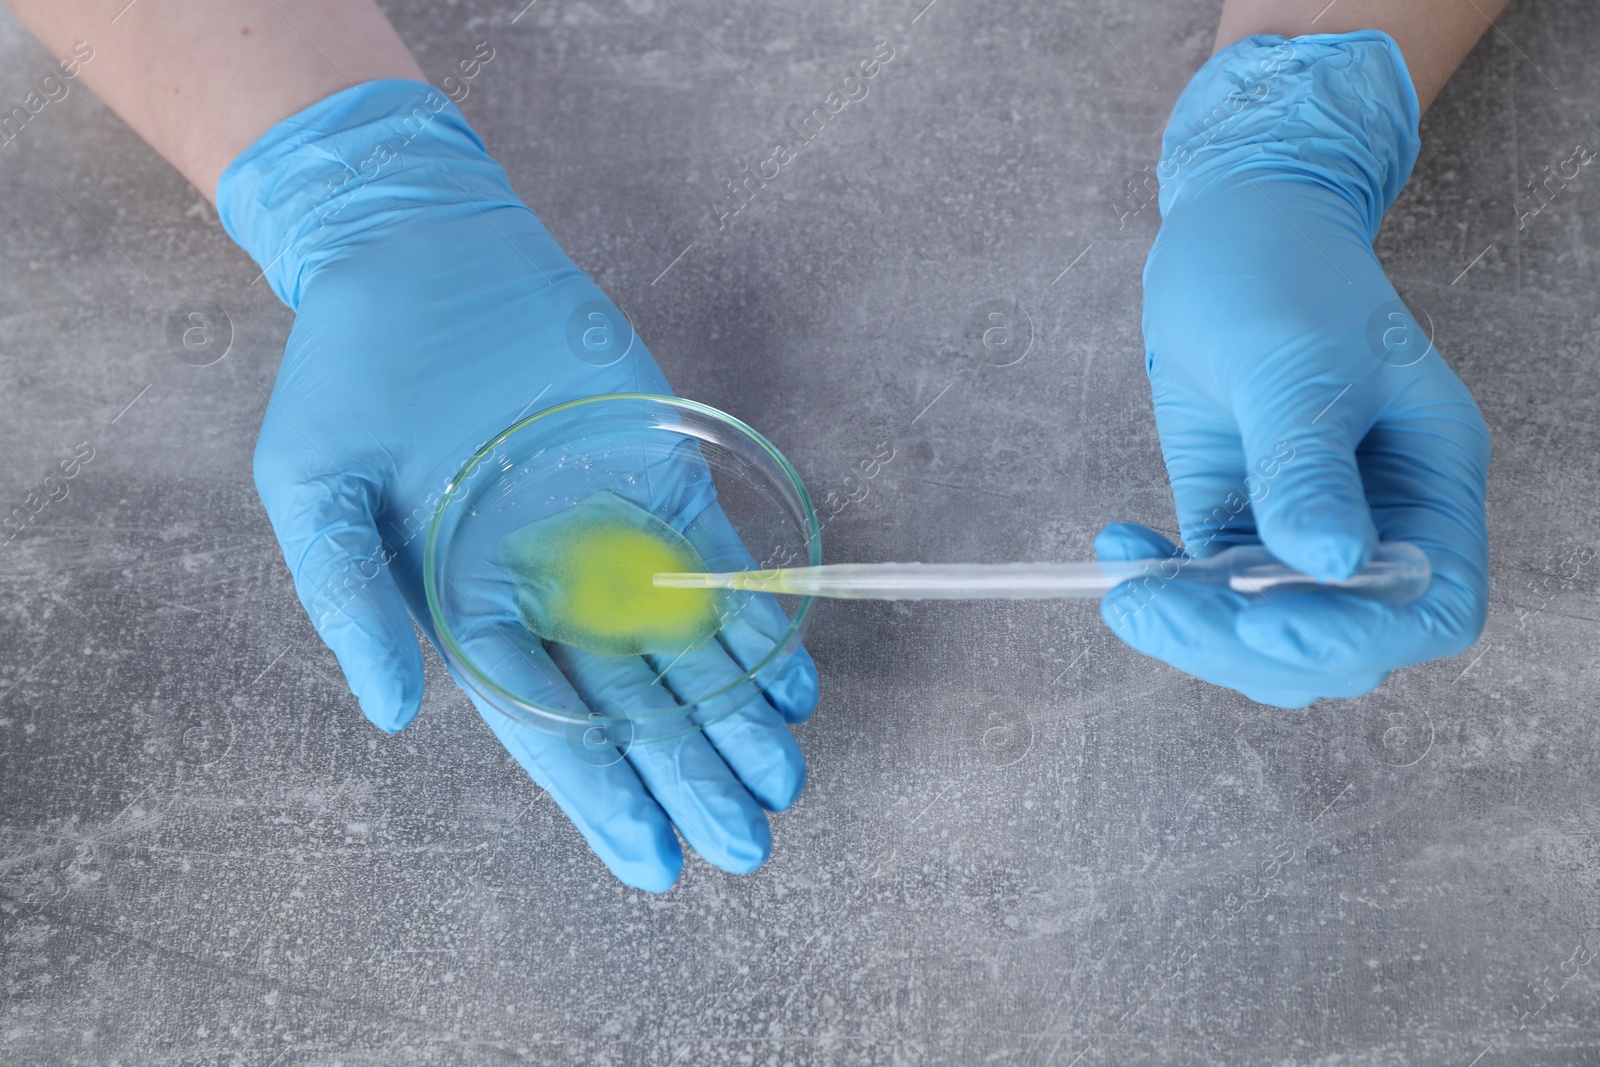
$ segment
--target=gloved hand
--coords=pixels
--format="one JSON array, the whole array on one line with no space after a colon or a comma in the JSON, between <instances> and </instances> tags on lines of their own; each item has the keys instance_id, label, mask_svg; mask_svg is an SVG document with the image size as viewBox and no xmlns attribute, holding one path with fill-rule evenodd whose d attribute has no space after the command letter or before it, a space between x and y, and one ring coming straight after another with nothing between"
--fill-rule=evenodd
<instances>
[{"instance_id":1,"label":"gloved hand","mask_svg":"<svg viewBox=\"0 0 1600 1067\"><path fill-rule=\"evenodd\" d=\"M1103 599L1103 619L1133 648L1262 703L1300 708L1323 696L1356 696L1372 690L1394 668L1460 652L1473 644L1485 621L1487 592L1487 542L1484 505L1490 439L1475 402L1390 285L1372 247L1383 215L1403 187L1418 154L1418 101L1398 48L1385 33L1369 31L1338 35L1248 38L1214 55L1182 93L1167 128L1160 167L1162 226L1146 263L1143 328L1156 418L1186 550L1198 557L1259 538L1281 561L1323 580L1347 577L1365 565L1377 540L1408 540L1427 552L1435 576L1424 598L1398 607L1327 591L1251 600L1221 588L1162 579L1122 584ZM1102 559L1126 559L1174 553L1171 542L1144 528L1114 523L1095 542Z\"/></svg>"},{"instance_id":2,"label":"gloved hand","mask_svg":"<svg viewBox=\"0 0 1600 1067\"><path fill-rule=\"evenodd\" d=\"M519 417L570 399L604 393L669 391L658 366L608 299L567 256L524 204L456 107L430 86L400 79L359 84L276 125L231 164L217 187L218 212L225 229L262 265L269 284L297 314L255 453L255 481L303 603L371 722L391 734L407 726L420 707L423 663L412 622L436 642L419 581L424 531L445 483L480 445ZM795 799L804 783L804 760L786 725L809 716L818 695L814 669L802 650L782 683L710 728L669 743L635 746L617 761L585 759L566 739L534 729L479 703L480 712L508 751L555 800L617 877L636 887L662 892L675 881L684 859L673 827L702 856L729 871L748 872L765 860L772 844L763 808L780 811ZM553 691L528 695L561 706L611 701L602 679L563 676L536 641L527 642ZM702 492L697 497L713 529L721 510Z\"/></svg>"}]
</instances>

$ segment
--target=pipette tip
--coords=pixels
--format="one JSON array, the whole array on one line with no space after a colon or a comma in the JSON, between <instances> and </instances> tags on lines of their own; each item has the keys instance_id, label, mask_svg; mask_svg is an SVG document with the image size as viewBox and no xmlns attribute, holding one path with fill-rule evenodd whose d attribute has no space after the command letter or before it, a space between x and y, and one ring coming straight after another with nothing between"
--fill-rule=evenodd
<instances>
[{"instance_id":1,"label":"pipette tip","mask_svg":"<svg viewBox=\"0 0 1600 1067\"><path fill-rule=\"evenodd\" d=\"M658 572L652 576L652 585L657 588L698 589L721 588L734 588L734 574L739 572L718 573L673 572Z\"/></svg>"}]
</instances>

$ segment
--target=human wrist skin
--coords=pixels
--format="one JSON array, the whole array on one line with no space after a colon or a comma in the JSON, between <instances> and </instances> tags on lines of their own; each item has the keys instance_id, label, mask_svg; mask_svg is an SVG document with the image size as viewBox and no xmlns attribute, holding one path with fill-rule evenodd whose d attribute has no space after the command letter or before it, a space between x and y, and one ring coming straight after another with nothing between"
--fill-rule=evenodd
<instances>
[{"instance_id":1,"label":"human wrist skin","mask_svg":"<svg viewBox=\"0 0 1600 1067\"><path fill-rule=\"evenodd\" d=\"M1338 0L1337 4L1322 0L1224 0L1214 50L1218 51L1253 34L1277 34L1291 38L1313 33L1340 34L1364 30L1382 30L1392 36L1404 54L1423 112L1427 111L1467 56L1508 5L1508 0L1379 0Z\"/></svg>"}]
</instances>

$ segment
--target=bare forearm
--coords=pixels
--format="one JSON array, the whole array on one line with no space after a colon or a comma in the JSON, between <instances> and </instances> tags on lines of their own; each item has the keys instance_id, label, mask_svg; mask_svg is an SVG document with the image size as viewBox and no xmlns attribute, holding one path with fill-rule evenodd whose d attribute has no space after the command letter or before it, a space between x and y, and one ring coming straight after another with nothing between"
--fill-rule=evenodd
<instances>
[{"instance_id":1,"label":"bare forearm","mask_svg":"<svg viewBox=\"0 0 1600 1067\"><path fill-rule=\"evenodd\" d=\"M1342 33L1365 29L1382 30L1394 38L1406 60L1423 110L1427 109L1493 19L1506 7L1508 0L1335 0L1331 4L1326 0L1226 0L1215 43L1218 50L1251 34L1264 33L1289 37L1315 33Z\"/></svg>"},{"instance_id":2,"label":"bare forearm","mask_svg":"<svg viewBox=\"0 0 1600 1067\"><path fill-rule=\"evenodd\" d=\"M75 41L87 41L94 49L94 62L82 66L80 75L94 92L207 196L213 199L218 178L230 162L273 124L352 84L388 77L423 79L419 66L373 0L135 0L6 0L26 26L56 55L68 55Z\"/></svg>"}]
</instances>

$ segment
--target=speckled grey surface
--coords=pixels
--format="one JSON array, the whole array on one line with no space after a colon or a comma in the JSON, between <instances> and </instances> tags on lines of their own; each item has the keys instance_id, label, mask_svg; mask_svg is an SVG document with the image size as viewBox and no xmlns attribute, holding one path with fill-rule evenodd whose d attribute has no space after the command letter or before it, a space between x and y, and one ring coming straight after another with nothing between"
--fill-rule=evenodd
<instances>
[{"instance_id":1,"label":"speckled grey surface","mask_svg":"<svg viewBox=\"0 0 1600 1067\"><path fill-rule=\"evenodd\" d=\"M1600 1064L1600 963L1577 964L1600 939L1596 561L1600 175L1586 172L1519 233L1520 186L1600 136L1600 34L1586 0L1515 4L1426 119L1421 165L1379 241L1397 283L1478 397L1494 429L1492 606L1485 637L1462 657L1401 672L1370 698L1291 713L1259 707L1126 651L1087 605L823 606L809 638L824 679L823 710L799 731L812 774L761 872L738 879L692 859L678 888L660 898L619 887L430 661L429 694L416 725L392 739L366 725L299 607L250 481L249 452L291 320L199 196L79 86L0 147L0 495L9 509L83 443L94 457L0 557L0 1061L18 1064L1313 1064ZM896 457L826 532L828 558L1076 558L1112 518L1174 526L1140 360L1140 267L1159 220L1132 200L1172 99L1208 51L1217 3L1004 2L737 4L655 0L425 3L390 10L435 78L487 40L496 52L462 105L555 235L631 316L680 390L763 427L823 496L886 439ZM712 203L880 40L895 54L861 100L721 231ZM232 319L232 350L210 367L180 363L164 337L170 313L212 302ZM1021 305L1032 348L1012 367L971 344L966 323L989 300ZM22 99L50 58L0 15L0 104ZM82 35L114 49L110 26Z\"/></svg>"}]
</instances>

